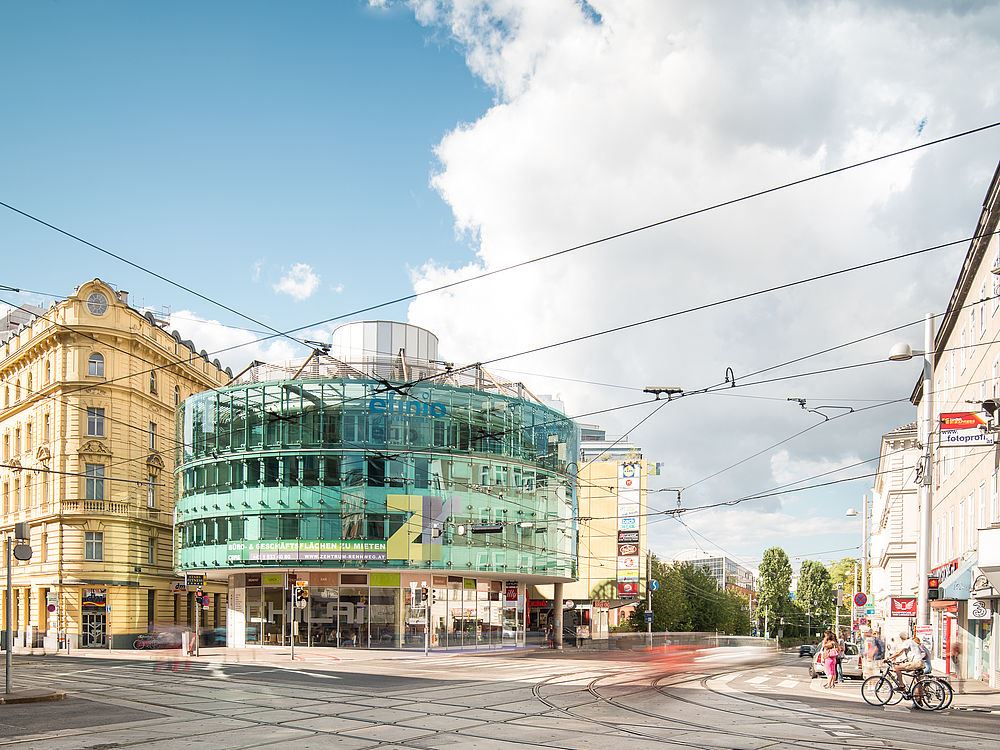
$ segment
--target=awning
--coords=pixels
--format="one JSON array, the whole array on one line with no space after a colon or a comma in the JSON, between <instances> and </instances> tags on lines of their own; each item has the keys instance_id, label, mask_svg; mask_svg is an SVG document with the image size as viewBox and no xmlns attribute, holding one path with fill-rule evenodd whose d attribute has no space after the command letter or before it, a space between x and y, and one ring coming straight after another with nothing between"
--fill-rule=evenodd
<instances>
[{"instance_id":1,"label":"awning","mask_svg":"<svg viewBox=\"0 0 1000 750\"><path fill-rule=\"evenodd\" d=\"M974 556L966 560L961 561L957 569L940 583L940 598L944 600L968 600L970 596L973 570L978 559Z\"/></svg>"}]
</instances>

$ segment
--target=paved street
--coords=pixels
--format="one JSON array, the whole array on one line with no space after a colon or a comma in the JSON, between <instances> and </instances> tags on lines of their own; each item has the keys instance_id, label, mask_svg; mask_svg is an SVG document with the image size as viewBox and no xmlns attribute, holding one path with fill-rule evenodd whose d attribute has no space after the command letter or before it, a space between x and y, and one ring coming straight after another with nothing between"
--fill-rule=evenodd
<instances>
[{"instance_id":1,"label":"paved street","mask_svg":"<svg viewBox=\"0 0 1000 750\"><path fill-rule=\"evenodd\" d=\"M694 748L995 748L1000 716L955 710L927 716L901 706L876 710L858 702L859 683L849 683L828 696L809 680L803 663L785 655L768 664L670 675L653 659L543 653L515 655L395 655L365 659L308 657L306 662L229 663L203 660L23 657L16 660L16 687L55 687L69 692L62 702L0 706L0 746L47 749L140 747L152 750L186 748L447 748L605 748L625 742L629 748L679 747Z\"/></svg>"}]
</instances>

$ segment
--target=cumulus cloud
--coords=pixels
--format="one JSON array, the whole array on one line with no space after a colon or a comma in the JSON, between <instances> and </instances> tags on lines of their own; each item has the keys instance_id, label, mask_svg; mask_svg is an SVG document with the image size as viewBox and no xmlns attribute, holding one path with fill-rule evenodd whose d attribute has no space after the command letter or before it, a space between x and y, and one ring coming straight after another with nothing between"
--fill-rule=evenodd
<instances>
[{"instance_id":1,"label":"cumulus cloud","mask_svg":"<svg viewBox=\"0 0 1000 750\"><path fill-rule=\"evenodd\" d=\"M455 40L471 71L495 91L496 103L474 121L457 127L440 139L432 184L453 211L456 232L471 241L476 254L453 266L429 262L414 271L413 286L419 291L994 120L1000 93L1000 7L993 4L744 3L712 4L554 0L542 3L507 0L415 0L410 5L419 21ZM996 160L1000 138L993 132L935 147L415 299L408 319L441 335L443 357L459 361L483 361L544 344L971 234ZM558 379L564 377L624 386L678 385L690 390L720 383L731 366L745 398L700 396L676 400L632 435L651 459L665 461L664 485L687 486L816 422L787 398L808 398L810 405L868 405L909 395L918 365L878 364L746 388L748 373L945 309L964 250L957 248L497 363L493 366L552 375L524 378L533 391L561 392L572 414L635 401L634 392ZM876 455L879 434L913 418L906 403L878 407L827 423L787 444L787 459L763 454L684 493L686 505L721 500L771 487L779 475L818 471L844 457ZM764 379L881 359L895 339L920 336L915 327L760 376ZM752 529L787 504L765 503L720 514L754 548ZM611 433L627 432L646 410L632 409L599 417ZM853 505L863 486L847 485L823 502ZM677 524L653 527L670 544ZM810 495L792 516L806 517Z\"/></svg>"},{"instance_id":2,"label":"cumulus cloud","mask_svg":"<svg viewBox=\"0 0 1000 750\"><path fill-rule=\"evenodd\" d=\"M167 330L177 330L183 338L191 340L198 351L204 350L209 353L211 359L218 358L223 365L232 368L235 373L241 370L253 360L271 363L281 363L302 356L301 348L283 338L271 338L261 341L269 333L252 331L223 324L219 321L202 317L191 311L181 310L173 313L167 318Z\"/></svg>"},{"instance_id":3,"label":"cumulus cloud","mask_svg":"<svg viewBox=\"0 0 1000 750\"><path fill-rule=\"evenodd\" d=\"M782 449L772 454L770 458L771 475L777 485L785 485L800 481L805 478L821 476L828 477L847 467L855 467L863 460L855 455L836 460L825 458L813 459L795 458L786 450ZM869 471L873 471L876 463L868 464Z\"/></svg>"},{"instance_id":4,"label":"cumulus cloud","mask_svg":"<svg viewBox=\"0 0 1000 750\"><path fill-rule=\"evenodd\" d=\"M320 277L315 273L310 265L305 263L295 263L290 268L273 286L274 292L282 294L286 294L298 301L307 299L318 289L320 282Z\"/></svg>"}]
</instances>

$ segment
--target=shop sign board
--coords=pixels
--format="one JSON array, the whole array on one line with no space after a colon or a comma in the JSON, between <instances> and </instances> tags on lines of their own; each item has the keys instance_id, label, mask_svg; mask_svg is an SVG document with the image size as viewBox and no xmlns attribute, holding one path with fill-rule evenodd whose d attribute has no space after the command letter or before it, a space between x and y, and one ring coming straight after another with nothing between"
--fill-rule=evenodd
<instances>
[{"instance_id":1,"label":"shop sign board","mask_svg":"<svg viewBox=\"0 0 1000 750\"><path fill-rule=\"evenodd\" d=\"M940 414L939 447L964 447L978 445L992 445L996 443L995 435L982 429L988 424L977 412L952 412Z\"/></svg>"},{"instance_id":2,"label":"shop sign board","mask_svg":"<svg viewBox=\"0 0 1000 750\"><path fill-rule=\"evenodd\" d=\"M917 601L915 597L890 597L890 617L916 617L916 605Z\"/></svg>"},{"instance_id":3,"label":"shop sign board","mask_svg":"<svg viewBox=\"0 0 1000 750\"><path fill-rule=\"evenodd\" d=\"M632 543L637 544L639 543L639 531L618 531L618 544Z\"/></svg>"},{"instance_id":4,"label":"shop sign board","mask_svg":"<svg viewBox=\"0 0 1000 750\"><path fill-rule=\"evenodd\" d=\"M635 516L626 516L624 517L619 517L618 522L618 530L623 531L638 531L639 527L639 518Z\"/></svg>"},{"instance_id":5,"label":"shop sign board","mask_svg":"<svg viewBox=\"0 0 1000 750\"><path fill-rule=\"evenodd\" d=\"M933 653L934 649L934 625L917 625L915 628L915 634L921 638L921 642Z\"/></svg>"},{"instance_id":6,"label":"shop sign board","mask_svg":"<svg viewBox=\"0 0 1000 750\"><path fill-rule=\"evenodd\" d=\"M623 599L631 599L638 598L639 590L638 582L630 582L618 581L617 586L618 598Z\"/></svg>"},{"instance_id":7,"label":"shop sign board","mask_svg":"<svg viewBox=\"0 0 1000 750\"><path fill-rule=\"evenodd\" d=\"M517 581L506 581L504 585L504 592L505 590L504 598L506 602L516 602L518 599L518 585Z\"/></svg>"},{"instance_id":8,"label":"shop sign board","mask_svg":"<svg viewBox=\"0 0 1000 750\"><path fill-rule=\"evenodd\" d=\"M205 578L204 574L185 574L185 581L188 586L199 587L203 586Z\"/></svg>"},{"instance_id":9,"label":"shop sign board","mask_svg":"<svg viewBox=\"0 0 1000 750\"><path fill-rule=\"evenodd\" d=\"M987 620L992 618L992 611L987 601L981 600L972 600L969 606L968 615L969 619L978 620Z\"/></svg>"},{"instance_id":10,"label":"shop sign board","mask_svg":"<svg viewBox=\"0 0 1000 750\"><path fill-rule=\"evenodd\" d=\"M632 543L624 543L626 544L618 543L618 557L638 556L639 552L639 548L638 544Z\"/></svg>"},{"instance_id":11,"label":"shop sign board","mask_svg":"<svg viewBox=\"0 0 1000 750\"><path fill-rule=\"evenodd\" d=\"M639 558L636 554L632 556L623 556L618 558L618 565L619 571L624 570L629 571L634 570L638 570L639 566Z\"/></svg>"},{"instance_id":12,"label":"shop sign board","mask_svg":"<svg viewBox=\"0 0 1000 750\"><path fill-rule=\"evenodd\" d=\"M93 611L110 609L107 606L107 589L86 588L83 590L82 607L85 610Z\"/></svg>"},{"instance_id":13,"label":"shop sign board","mask_svg":"<svg viewBox=\"0 0 1000 750\"><path fill-rule=\"evenodd\" d=\"M618 581L639 581L639 570L630 570L620 569L618 572Z\"/></svg>"}]
</instances>

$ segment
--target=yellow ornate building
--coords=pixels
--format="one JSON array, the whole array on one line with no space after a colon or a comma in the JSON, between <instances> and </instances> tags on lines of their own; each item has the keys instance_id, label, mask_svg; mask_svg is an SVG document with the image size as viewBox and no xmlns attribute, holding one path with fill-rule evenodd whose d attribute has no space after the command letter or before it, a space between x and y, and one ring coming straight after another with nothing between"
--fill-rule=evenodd
<instances>
[{"instance_id":1,"label":"yellow ornate building","mask_svg":"<svg viewBox=\"0 0 1000 750\"><path fill-rule=\"evenodd\" d=\"M11 535L15 523L28 522L33 555L30 561L13 563L14 647L43 648L130 648L136 635L157 626L186 625L193 621L195 604L192 592L173 593L178 578L174 572L173 513L175 494L174 461L176 452L175 407L185 397L229 382L232 374L177 334L164 331L151 314L144 315L128 305L127 296L95 278L12 333L0 347L0 538ZM207 586L209 605L200 620L209 628L225 626L225 588ZM5 561L0 558L0 587L5 586Z\"/></svg>"}]
</instances>

